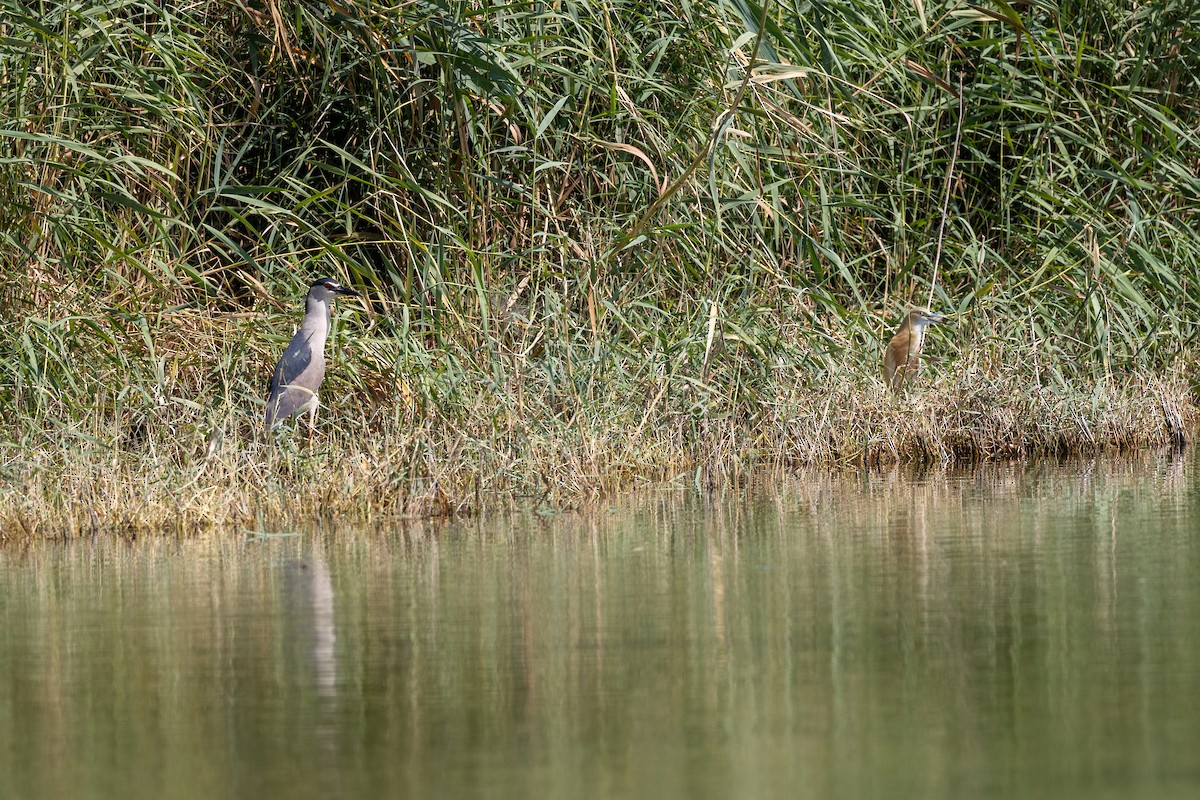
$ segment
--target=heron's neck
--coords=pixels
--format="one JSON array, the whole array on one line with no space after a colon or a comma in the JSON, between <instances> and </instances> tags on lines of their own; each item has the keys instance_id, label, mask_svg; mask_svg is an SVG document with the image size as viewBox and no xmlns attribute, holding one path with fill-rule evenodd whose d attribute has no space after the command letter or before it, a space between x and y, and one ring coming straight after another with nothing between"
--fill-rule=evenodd
<instances>
[{"instance_id":1,"label":"heron's neck","mask_svg":"<svg viewBox=\"0 0 1200 800\"><path fill-rule=\"evenodd\" d=\"M308 296L306 304L306 312L301 329L311 336L316 335L323 340L328 334L330 323L330 312L328 300Z\"/></svg>"},{"instance_id":2,"label":"heron's neck","mask_svg":"<svg viewBox=\"0 0 1200 800\"><path fill-rule=\"evenodd\" d=\"M914 353L919 352L922 346L925 333L926 323L919 321L912 321L910 324L911 335L909 347L910 352Z\"/></svg>"}]
</instances>

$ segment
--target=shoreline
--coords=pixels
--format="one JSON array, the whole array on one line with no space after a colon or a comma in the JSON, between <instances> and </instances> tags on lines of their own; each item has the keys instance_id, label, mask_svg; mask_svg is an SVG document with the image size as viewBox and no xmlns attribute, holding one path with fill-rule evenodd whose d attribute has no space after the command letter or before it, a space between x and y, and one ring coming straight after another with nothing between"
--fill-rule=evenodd
<instances>
[{"instance_id":1,"label":"shoreline","mask_svg":"<svg viewBox=\"0 0 1200 800\"><path fill-rule=\"evenodd\" d=\"M521 506L560 510L581 510L623 493L656 486L714 490L768 470L886 468L907 463L947 468L999 461L1098 455L1186 445L1200 428L1200 408L1185 378L1137 374L1079 387L1026 387L985 379L964 381L961 365L903 398L891 397L878 382L847 383L822 395L781 394L775 402L709 416L688 414L687 398L641 404L635 395L550 416L511 413L450 419L435 412L413 426L377 420L352 430L341 405L327 409L311 445L302 432L286 432L269 443L259 435L249 411L220 435L208 437L185 413L162 417L141 439L103 431L59 430L10 449L0 467L7 479L0 491L0 541L153 534L195 535L207 531L266 530L317 519L335 519L352 525L393 524L504 512Z\"/></svg>"}]
</instances>

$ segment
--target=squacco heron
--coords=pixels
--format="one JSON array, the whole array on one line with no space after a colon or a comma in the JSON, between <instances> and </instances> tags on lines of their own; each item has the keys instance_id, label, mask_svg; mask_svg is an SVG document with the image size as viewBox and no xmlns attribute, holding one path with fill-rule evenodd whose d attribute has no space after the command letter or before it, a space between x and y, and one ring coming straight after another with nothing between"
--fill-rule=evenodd
<instances>
[{"instance_id":1,"label":"squacco heron","mask_svg":"<svg viewBox=\"0 0 1200 800\"><path fill-rule=\"evenodd\" d=\"M897 332L885 348L883 360L883 379L893 393L900 393L919 368L919 355L923 346L926 327L932 324L939 324L948 320L945 316L915 307L909 313Z\"/></svg>"}]
</instances>

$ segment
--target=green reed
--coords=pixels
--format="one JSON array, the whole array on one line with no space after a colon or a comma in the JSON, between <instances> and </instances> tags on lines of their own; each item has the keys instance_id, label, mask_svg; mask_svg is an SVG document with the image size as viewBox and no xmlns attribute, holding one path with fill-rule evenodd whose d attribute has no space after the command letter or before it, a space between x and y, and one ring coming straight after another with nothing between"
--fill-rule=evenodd
<instances>
[{"instance_id":1,"label":"green reed","mask_svg":"<svg viewBox=\"0 0 1200 800\"><path fill-rule=\"evenodd\" d=\"M717 478L764 464L993 456L1167 441L1194 416L1191 383L1197 308L1197 31L1200 12L1187 4L1068 4L821 2L561 3L379 2L0 2L0 260L9 278L0 288L0 399L6 409L0 468L12 491L0 505L61 520L180 505L180 485L221 500L202 519L282 512L287 491L315 501L332 480L347 498L321 507L395 514L454 512L521 497L572 504L646 478ZM304 284L327 273L367 291L366 302L342 306L335 326L322 427L315 445L265 446L257 429L264 383L297 315ZM957 322L930 340L930 362L909 400L893 404L877 379L879 351L907 304L930 302ZM99 469L131 482L83 510Z\"/></svg>"}]
</instances>

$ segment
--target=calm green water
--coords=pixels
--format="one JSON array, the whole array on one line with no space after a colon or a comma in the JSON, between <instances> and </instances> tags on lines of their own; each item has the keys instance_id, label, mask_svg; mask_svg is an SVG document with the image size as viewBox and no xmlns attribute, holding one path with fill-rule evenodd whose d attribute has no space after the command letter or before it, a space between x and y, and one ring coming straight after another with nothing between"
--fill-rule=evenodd
<instances>
[{"instance_id":1,"label":"calm green water","mask_svg":"<svg viewBox=\"0 0 1200 800\"><path fill-rule=\"evenodd\" d=\"M1129 461L992 467L976 473L795 478L707 501L678 493L643 496L591 515L538 516L399 531L320 530L289 538L79 543L0 550L0 798L794 798L1191 798L1200 796L1200 493L1195 462L1163 455Z\"/></svg>"}]
</instances>

